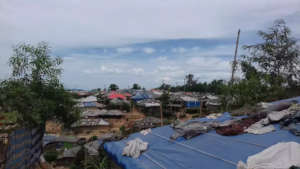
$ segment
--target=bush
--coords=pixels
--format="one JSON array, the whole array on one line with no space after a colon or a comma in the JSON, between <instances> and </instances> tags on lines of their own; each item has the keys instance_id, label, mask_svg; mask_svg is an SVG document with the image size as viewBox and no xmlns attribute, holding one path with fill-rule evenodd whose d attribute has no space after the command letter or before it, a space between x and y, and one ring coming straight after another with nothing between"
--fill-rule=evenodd
<instances>
[{"instance_id":1,"label":"bush","mask_svg":"<svg viewBox=\"0 0 300 169\"><path fill-rule=\"evenodd\" d=\"M124 135L126 134L126 131L125 126L121 126L120 129L121 134Z\"/></svg>"},{"instance_id":2,"label":"bush","mask_svg":"<svg viewBox=\"0 0 300 169\"><path fill-rule=\"evenodd\" d=\"M64 147L63 145L64 149L70 149L74 146L73 145L72 143L66 143L68 142L64 143Z\"/></svg>"},{"instance_id":3,"label":"bush","mask_svg":"<svg viewBox=\"0 0 300 169\"><path fill-rule=\"evenodd\" d=\"M92 138L91 136L89 140L92 141L98 140L98 137L96 136L92 136Z\"/></svg>"},{"instance_id":4,"label":"bush","mask_svg":"<svg viewBox=\"0 0 300 169\"><path fill-rule=\"evenodd\" d=\"M58 152L54 151L47 151L49 152L45 152L44 155L45 160L50 163L56 160L58 156Z\"/></svg>"}]
</instances>

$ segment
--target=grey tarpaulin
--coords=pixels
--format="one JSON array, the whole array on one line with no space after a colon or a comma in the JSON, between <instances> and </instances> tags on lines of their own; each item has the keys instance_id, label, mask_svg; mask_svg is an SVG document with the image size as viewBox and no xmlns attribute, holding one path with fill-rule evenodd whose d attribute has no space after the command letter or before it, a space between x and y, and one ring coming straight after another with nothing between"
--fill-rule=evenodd
<instances>
[{"instance_id":1,"label":"grey tarpaulin","mask_svg":"<svg viewBox=\"0 0 300 169\"><path fill-rule=\"evenodd\" d=\"M206 133L211 129L210 124L208 123L196 121L188 121L188 122L177 124L179 125L174 126L175 133L169 138L173 139L177 139L177 138L182 136L186 138L187 139L189 139L193 137L201 134Z\"/></svg>"},{"instance_id":2,"label":"grey tarpaulin","mask_svg":"<svg viewBox=\"0 0 300 169\"><path fill-rule=\"evenodd\" d=\"M269 125L269 119L267 118L265 118L255 123L246 129L245 132L251 133L254 134L264 134L275 130L275 127L273 125Z\"/></svg>"},{"instance_id":3,"label":"grey tarpaulin","mask_svg":"<svg viewBox=\"0 0 300 169\"><path fill-rule=\"evenodd\" d=\"M138 158L143 151L147 150L148 144L148 143L143 141L139 138L136 138L136 139L128 141L126 146L123 150L123 151L122 155L129 156L134 158Z\"/></svg>"}]
</instances>

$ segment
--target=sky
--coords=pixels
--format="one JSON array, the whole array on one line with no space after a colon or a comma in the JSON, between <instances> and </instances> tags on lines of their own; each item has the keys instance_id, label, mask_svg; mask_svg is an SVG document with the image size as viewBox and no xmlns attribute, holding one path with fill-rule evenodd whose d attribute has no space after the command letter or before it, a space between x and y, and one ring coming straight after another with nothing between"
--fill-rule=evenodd
<instances>
[{"instance_id":1,"label":"sky","mask_svg":"<svg viewBox=\"0 0 300 169\"><path fill-rule=\"evenodd\" d=\"M22 42L36 44L41 41L48 42L51 47L53 55L64 58L62 81L67 88L80 88L85 89L106 88L112 83L116 83L122 88L131 87L133 83L137 83L146 88L154 88L163 83L168 83L173 85L182 84L185 75L191 73L200 81L210 81L214 79L220 79L229 80L231 69L230 63L233 59L237 30L241 29L239 54L245 53L241 46L259 42L259 37L255 34L259 30L267 30L276 19L284 19L291 30L294 37L300 40L300 0L245 0L241 1L231 0L116 0L45 0L41 1L35 0L0 0L0 79L7 79L10 75L10 70L7 63L9 58L12 54L12 46Z\"/></svg>"}]
</instances>

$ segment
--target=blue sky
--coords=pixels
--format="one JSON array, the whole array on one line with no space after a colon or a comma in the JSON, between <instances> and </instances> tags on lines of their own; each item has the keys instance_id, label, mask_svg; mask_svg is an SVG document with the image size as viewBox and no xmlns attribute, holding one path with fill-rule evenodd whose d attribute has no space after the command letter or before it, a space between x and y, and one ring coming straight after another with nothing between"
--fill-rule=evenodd
<instances>
[{"instance_id":1,"label":"blue sky","mask_svg":"<svg viewBox=\"0 0 300 169\"><path fill-rule=\"evenodd\" d=\"M69 88L83 88L87 89L107 87L111 83L115 83L124 89L134 83L138 83L147 88L155 87L164 82L172 84L182 84L184 76L189 73L193 73L201 81L210 81L214 79L228 79L230 75L230 62L233 57L236 34L239 27L241 31L240 46L260 41L255 33L259 30L265 30L270 27L275 19L284 18L293 32L293 36L300 39L300 0L254 0L248 1L224 0L213 0L207 1L191 0L187 1L179 0L133 0L125 1L91 0L87 1L77 0L64 1L60 0L46 0L42 1L28 0L24 1L18 0L1 0L0 5L0 80L9 77L9 69L6 62L11 54L11 47L20 42L26 42L34 44L40 41L47 41L52 47L53 54L64 58L62 81ZM245 53L240 47L239 54Z\"/></svg>"}]
</instances>

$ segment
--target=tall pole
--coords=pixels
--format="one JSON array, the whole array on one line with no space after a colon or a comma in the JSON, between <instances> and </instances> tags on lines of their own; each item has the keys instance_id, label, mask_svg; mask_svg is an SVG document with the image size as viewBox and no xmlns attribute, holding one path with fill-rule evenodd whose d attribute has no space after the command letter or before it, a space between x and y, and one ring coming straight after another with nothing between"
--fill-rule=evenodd
<instances>
[{"instance_id":1,"label":"tall pole","mask_svg":"<svg viewBox=\"0 0 300 169\"><path fill-rule=\"evenodd\" d=\"M236 70L237 62L237 56L239 41L240 34L240 30L239 28L236 41L236 45L234 59L232 66L232 70L231 83L235 82L234 81L234 74Z\"/></svg>"}]
</instances>

